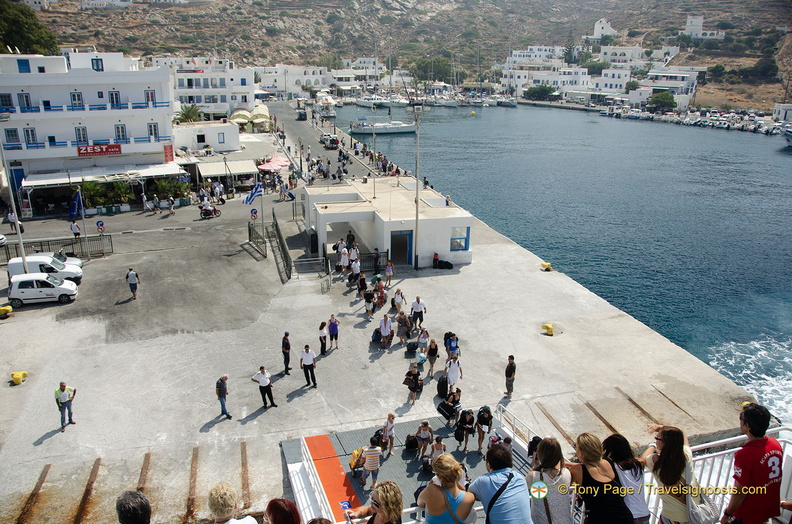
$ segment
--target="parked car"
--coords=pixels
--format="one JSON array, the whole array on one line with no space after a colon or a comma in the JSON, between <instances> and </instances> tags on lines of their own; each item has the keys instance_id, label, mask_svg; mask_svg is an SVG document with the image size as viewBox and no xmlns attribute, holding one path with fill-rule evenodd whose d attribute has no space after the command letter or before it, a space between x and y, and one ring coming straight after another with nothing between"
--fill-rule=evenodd
<instances>
[{"instance_id":1,"label":"parked car","mask_svg":"<svg viewBox=\"0 0 792 524\"><path fill-rule=\"evenodd\" d=\"M319 139L319 142L324 145L327 138L328 138L332 135L329 133L322 133Z\"/></svg>"},{"instance_id":2,"label":"parked car","mask_svg":"<svg viewBox=\"0 0 792 524\"><path fill-rule=\"evenodd\" d=\"M60 252L57 253L53 252L44 252L40 253L36 253L36 255L40 255L49 256L61 262L61 263L76 266L82 268L83 266L83 260L77 257L67 256Z\"/></svg>"},{"instance_id":3,"label":"parked car","mask_svg":"<svg viewBox=\"0 0 792 524\"><path fill-rule=\"evenodd\" d=\"M300 121L306 121L307 119L307 112L305 111L299 111L297 114L297 120Z\"/></svg>"},{"instance_id":4,"label":"parked car","mask_svg":"<svg viewBox=\"0 0 792 524\"><path fill-rule=\"evenodd\" d=\"M52 274L57 277L72 281L76 284L80 284L83 274L82 268L68 264L64 264L51 256L36 254L26 256L29 271L32 273L45 273ZM9 279L15 276L25 274L23 262L21 257L16 257L9 260L6 269Z\"/></svg>"},{"instance_id":5,"label":"parked car","mask_svg":"<svg viewBox=\"0 0 792 524\"><path fill-rule=\"evenodd\" d=\"M31 273L12 276L8 292L9 304L14 308L20 308L25 304L49 301L57 301L61 303L68 303L76 299L78 294L77 286L74 282L61 279L46 273Z\"/></svg>"},{"instance_id":6,"label":"parked car","mask_svg":"<svg viewBox=\"0 0 792 524\"><path fill-rule=\"evenodd\" d=\"M4 246L6 244L7 240L5 236L1 234L0 235L0 246Z\"/></svg>"}]
</instances>

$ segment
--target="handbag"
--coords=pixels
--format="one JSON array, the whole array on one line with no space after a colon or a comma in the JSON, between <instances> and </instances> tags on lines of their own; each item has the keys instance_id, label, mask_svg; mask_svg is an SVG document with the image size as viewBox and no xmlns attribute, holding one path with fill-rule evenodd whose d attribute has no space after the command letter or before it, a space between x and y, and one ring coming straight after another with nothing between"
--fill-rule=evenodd
<instances>
[{"instance_id":1,"label":"handbag","mask_svg":"<svg viewBox=\"0 0 792 524\"><path fill-rule=\"evenodd\" d=\"M403 385L411 386L413 383L413 379L407 376L406 375L403 381Z\"/></svg>"},{"instance_id":2,"label":"handbag","mask_svg":"<svg viewBox=\"0 0 792 524\"><path fill-rule=\"evenodd\" d=\"M699 493L699 502L695 500L691 493L692 490L688 490L686 497L686 503L688 511L688 520L689 524L715 524L719 522L720 512L718 508L711 498L701 491ZM685 465L684 476L685 484L689 486L697 486L698 484L689 461Z\"/></svg>"}]
</instances>

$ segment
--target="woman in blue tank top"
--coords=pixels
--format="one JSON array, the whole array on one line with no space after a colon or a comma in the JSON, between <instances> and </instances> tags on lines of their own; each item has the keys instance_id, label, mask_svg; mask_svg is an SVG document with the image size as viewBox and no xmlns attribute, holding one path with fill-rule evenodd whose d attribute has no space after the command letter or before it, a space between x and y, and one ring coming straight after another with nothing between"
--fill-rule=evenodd
<instances>
[{"instance_id":1,"label":"woman in blue tank top","mask_svg":"<svg viewBox=\"0 0 792 524\"><path fill-rule=\"evenodd\" d=\"M426 513L426 524L454 524L468 522L468 518L475 520L475 513L472 509L475 502L475 497L472 493L466 492L460 484L463 478L463 468L449 453L443 453L434 459L432 465L435 476L426 488L422 491L417 500L418 506L424 508ZM456 520L450 515L449 510L455 514Z\"/></svg>"}]
</instances>

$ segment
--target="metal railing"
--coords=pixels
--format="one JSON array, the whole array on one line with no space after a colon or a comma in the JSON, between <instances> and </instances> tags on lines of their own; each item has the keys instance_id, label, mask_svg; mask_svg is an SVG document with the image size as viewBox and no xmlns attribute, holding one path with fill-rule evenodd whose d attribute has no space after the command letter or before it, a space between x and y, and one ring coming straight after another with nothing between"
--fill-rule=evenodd
<instances>
[{"instance_id":1,"label":"metal railing","mask_svg":"<svg viewBox=\"0 0 792 524\"><path fill-rule=\"evenodd\" d=\"M278 223L274 207L272 210L272 223L275 233L278 246L284 261L284 270L286 275L286 279L290 280L292 276L292 260L286 243Z\"/></svg>"},{"instance_id":2,"label":"metal railing","mask_svg":"<svg viewBox=\"0 0 792 524\"><path fill-rule=\"evenodd\" d=\"M266 239L266 234L264 230L264 226L260 223L256 222L248 222L248 240L266 259L268 255L268 251Z\"/></svg>"},{"instance_id":3,"label":"metal railing","mask_svg":"<svg viewBox=\"0 0 792 524\"><path fill-rule=\"evenodd\" d=\"M102 256L113 253L113 241L111 235L86 235L78 239L72 238L38 239L23 242L25 255L29 255L41 252L58 252L62 249L64 253L74 253L77 257L84 258L91 256ZM18 243L8 243L0 248L0 264L7 264L10 259L21 256L21 252Z\"/></svg>"},{"instance_id":4,"label":"metal railing","mask_svg":"<svg viewBox=\"0 0 792 524\"><path fill-rule=\"evenodd\" d=\"M300 510L302 516L306 519L317 517L321 517L333 519L333 512L326 494L322 486L321 480L315 467L313 459L304 438L300 438L302 461L306 469L306 475L309 486L302 486L302 491L294 493L294 497Z\"/></svg>"}]
</instances>

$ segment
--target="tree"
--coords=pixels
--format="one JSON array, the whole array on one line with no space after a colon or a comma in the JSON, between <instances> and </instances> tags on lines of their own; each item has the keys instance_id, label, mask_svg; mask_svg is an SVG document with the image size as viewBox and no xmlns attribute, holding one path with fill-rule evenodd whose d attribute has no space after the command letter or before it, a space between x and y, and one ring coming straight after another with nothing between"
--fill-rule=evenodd
<instances>
[{"instance_id":1,"label":"tree","mask_svg":"<svg viewBox=\"0 0 792 524\"><path fill-rule=\"evenodd\" d=\"M652 55L654 51L653 49L646 49L644 52L644 53L647 58L651 58Z\"/></svg>"},{"instance_id":2,"label":"tree","mask_svg":"<svg viewBox=\"0 0 792 524\"><path fill-rule=\"evenodd\" d=\"M764 57L757 61L753 68L753 72L754 76L762 78L770 78L776 76L779 70L778 66L773 58Z\"/></svg>"},{"instance_id":3,"label":"tree","mask_svg":"<svg viewBox=\"0 0 792 524\"><path fill-rule=\"evenodd\" d=\"M614 43L615 43L616 39L614 36L610 35L603 35L600 39L600 45L603 46L608 46Z\"/></svg>"},{"instance_id":4,"label":"tree","mask_svg":"<svg viewBox=\"0 0 792 524\"><path fill-rule=\"evenodd\" d=\"M564 50L564 59L565 63L570 64L577 62L575 54L575 46L571 45L567 45Z\"/></svg>"},{"instance_id":5,"label":"tree","mask_svg":"<svg viewBox=\"0 0 792 524\"><path fill-rule=\"evenodd\" d=\"M625 92L628 93L633 90L635 90L639 88L640 87L640 83L636 80L631 80L625 84Z\"/></svg>"},{"instance_id":6,"label":"tree","mask_svg":"<svg viewBox=\"0 0 792 524\"><path fill-rule=\"evenodd\" d=\"M18 48L20 52L32 54L55 55L59 54L57 38L47 27L38 20L34 12L26 5L5 0L0 0L0 48L4 54L8 46L12 49Z\"/></svg>"},{"instance_id":7,"label":"tree","mask_svg":"<svg viewBox=\"0 0 792 524\"><path fill-rule=\"evenodd\" d=\"M188 105L182 105L180 110L176 117L179 122L196 122L201 120L202 110L195 104Z\"/></svg>"},{"instance_id":8,"label":"tree","mask_svg":"<svg viewBox=\"0 0 792 524\"><path fill-rule=\"evenodd\" d=\"M726 72L725 67L721 64L717 64L717 65L709 67L707 70L708 75L714 80L720 79Z\"/></svg>"},{"instance_id":9,"label":"tree","mask_svg":"<svg viewBox=\"0 0 792 524\"><path fill-rule=\"evenodd\" d=\"M254 72L254 82L255 84L259 84L261 81L261 76L259 72Z\"/></svg>"},{"instance_id":10,"label":"tree","mask_svg":"<svg viewBox=\"0 0 792 524\"><path fill-rule=\"evenodd\" d=\"M529 100L549 100L551 95L556 91L552 86L541 85L539 86L531 87L525 91L523 97Z\"/></svg>"},{"instance_id":11,"label":"tree","mask_svg":"<svg viewBox=\"0 0 792 524\"><path fill-rule=\"evenodd\" d=\"M600 61L590 61L583 64L582 63L582 67L587 68L589 75L593 76L597 76L601 75L603 70L611 66L610 62Z\"/></svg>"},{"instance_id":12,"label":"tree","mask_svg":"<svg viewBox=\"0 0 792 524\"><path fill-rule=\"evenodd\" d=\"M672 94L668 92L662 92L656 94L651 97L647 103L647 105L652 105L656 107L661 110L666 109L673 109L677 107L677 104Z\"/></svg>"}]
</instances>

